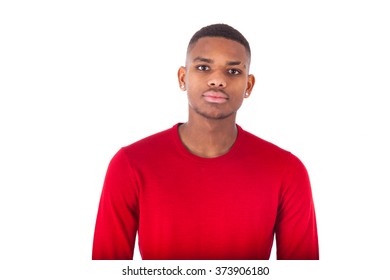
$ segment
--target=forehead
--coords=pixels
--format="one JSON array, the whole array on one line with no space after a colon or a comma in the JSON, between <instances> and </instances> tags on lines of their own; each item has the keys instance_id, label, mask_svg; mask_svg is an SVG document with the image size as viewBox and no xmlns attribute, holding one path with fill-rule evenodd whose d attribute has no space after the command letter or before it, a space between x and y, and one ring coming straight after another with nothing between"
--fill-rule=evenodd
<instances>
[{"instance_id":1,"label":"forehead","mask_svg":"<svg viewBox=\"0 0 390 280\"><path fill-rule=\"evenodd\" d=\"M219 59L217 58L228 60L236 61L238 60L244 62L248 61L248 55L244 46L238 42L221 37L202 37L190 47L186 57L190 60L194 59L196 57L203 57L213 59Z\"/></svg>"}]
</instances>

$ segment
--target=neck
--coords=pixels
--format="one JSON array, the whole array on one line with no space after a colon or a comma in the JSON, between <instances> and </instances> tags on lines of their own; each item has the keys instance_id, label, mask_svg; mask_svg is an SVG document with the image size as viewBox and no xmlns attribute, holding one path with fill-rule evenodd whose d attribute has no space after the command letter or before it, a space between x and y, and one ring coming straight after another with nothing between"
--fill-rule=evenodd
<instances>
[{"instance_id":1,"label":"neck","mask_svg":"<svg viewBox=\"0 0 390 280\"><path fill-rule=\"evenodd\" d=\"M219 120L205 118L196 120L189 118L189 121L179 127L179 134L183 144L190 152L200 157L211 158L220 156L228 152L235 142L237 135L237 129L234 116L224 119Z\"/></svg>"}]
</instances>

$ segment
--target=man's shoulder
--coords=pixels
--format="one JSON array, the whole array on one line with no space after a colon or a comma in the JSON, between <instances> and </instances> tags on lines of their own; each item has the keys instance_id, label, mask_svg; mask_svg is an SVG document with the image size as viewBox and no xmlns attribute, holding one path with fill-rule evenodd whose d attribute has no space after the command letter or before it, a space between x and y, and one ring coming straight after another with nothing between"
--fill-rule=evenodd
<instances>
[{"instance_id":1,"label":"man's shoulder","mask_svg":"<svg viewBox=\"0 0 390 280\"><path fill-rule=\"evenodd\" d=\"M274 166L282 169L295 170L307 170L300 158L293 153L273 143L263 139L249 132L244 131L244 138L245 142L243 144L247 147L246 152L249 158L255 162L262 163L266 163L267 166Z\"/></svg>"},{"instance_id":2,"label":"man's shoulder","mask_svg":"<svg viewBox=\"0 0 390 280\"><path fill-rule=\"evenodd\" d=\"M243 140L245 143L245 145L249 147L253 152L258 151L262 153L270 153L283 155L287 155L291 154L291 153L283 148L282 148L276 144L262 138L252 133L242 129L243 136Z\"/></svg>"},{"instance_id":3,"label":"man's shoulder","mask_svg":"<svg viewBox=\"0 0 390 280\"><path fill-rule=\"evenodd\" d=\"M152 152L166 148L167 145L171 145L174 139L174 133L177 128L178 123L172 127L167 129L150 135L121 148L122 151L128 154L128 153L135 154L139 153L143 154Z\"/></svg>"},{"instance_id":4,"label":"man's shoulder","mask_svg":"<svg viewBox=\"0 0 390 280\"><path fill-rule=\"evenodd\" d=\"M250 153L252 157L268 163L269 164L274 164L282 166L299 166L304 167L302 161L293 153L269 141L263 139L247 131L243 131L244 136L244 140L243 145L248 148L246 150L248 154Z\"/></svg>"}]
</instances>

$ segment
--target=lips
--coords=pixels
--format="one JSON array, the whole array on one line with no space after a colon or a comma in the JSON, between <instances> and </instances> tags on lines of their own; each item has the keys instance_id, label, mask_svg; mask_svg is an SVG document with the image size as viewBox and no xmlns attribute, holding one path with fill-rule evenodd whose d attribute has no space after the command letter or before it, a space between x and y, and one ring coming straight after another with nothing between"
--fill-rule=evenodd
<instances>
[{"instance_id":1,"label":"lips","mask_svg":"<svg viewBox=\"0 0 390 280\"><path fill-rule=\"evenodd\" d=\"M206 91L203 95L204 99L208 102L213 103L217 103L219 104L227 102L227 100L230 98L224 92L220 91Z\"/></svg>"}]
</instances>

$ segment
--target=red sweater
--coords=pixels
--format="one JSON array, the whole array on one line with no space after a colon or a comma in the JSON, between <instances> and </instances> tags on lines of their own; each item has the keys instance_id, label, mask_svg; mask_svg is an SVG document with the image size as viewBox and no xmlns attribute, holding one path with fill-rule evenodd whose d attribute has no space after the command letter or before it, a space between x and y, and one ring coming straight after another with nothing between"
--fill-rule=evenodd
<instances>
[{"instance_id":1,"label":"red sweater","mask_svg":"<svg viewBox=\"0 0 390 280\"><path fill-rule=\"evenodd\" d=\"M143 259L269 259L274 237L276 234L277 259L319 259L319 254L315 213L310 184L306 169L299 159L290 153L245 131L239 125L237 139L230 151L225 155L215 158L202 158L192 154L183 146L178 133L178 123L172 128L146 138L121 149L112 159L108 168L103 188L97 218L93 246L92 259L132 259L136 234L138 233L140 253Z\"/></svg>"}]
</instances>

